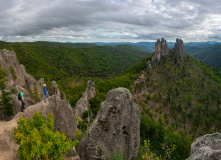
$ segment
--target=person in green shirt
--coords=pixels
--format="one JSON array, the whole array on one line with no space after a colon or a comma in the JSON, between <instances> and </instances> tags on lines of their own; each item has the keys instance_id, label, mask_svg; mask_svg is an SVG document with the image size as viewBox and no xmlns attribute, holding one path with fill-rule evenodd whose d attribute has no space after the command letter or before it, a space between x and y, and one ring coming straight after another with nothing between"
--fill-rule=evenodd
<instances>
[{"instance_id":1,"label":"person in green shirt","mask_svg":"<svg viewBox=\"0 0 221 160\"><path fill-rule=\"evenodd\" d=\"M21 112L24 112L25 107L24 109L25 104L24 99L23 89L22 88L20 92L21 100L21 104L22 102L21 108Z\"/></svg>"}]
</instances>

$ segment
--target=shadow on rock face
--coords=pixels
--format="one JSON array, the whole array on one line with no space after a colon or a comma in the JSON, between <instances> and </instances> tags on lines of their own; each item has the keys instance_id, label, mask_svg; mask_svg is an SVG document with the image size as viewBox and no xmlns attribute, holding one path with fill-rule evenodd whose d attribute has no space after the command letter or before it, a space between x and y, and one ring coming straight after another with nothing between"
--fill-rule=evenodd
<instances>
[{"instance_id":1,"label":"shadow on rock face","mask_svg":"<svg viewBox=\"0 0 221 160\"><path fill-rule=\"evenodd\" d=\"M105 101L101 103L101 108L92 124L89 128L89 132L83 139L80 143L79 150L79 155L82 160L90 159L97 159L98 157L101 159L109 159L114 152L119 153L123 153L125 159L130 159L128 160L135 159L138 152L140 141L140 115L138 109L138 105L133 101L132 96L128 89L124 88L119 88L109 91Z\"/></svg>"}]
</instances>

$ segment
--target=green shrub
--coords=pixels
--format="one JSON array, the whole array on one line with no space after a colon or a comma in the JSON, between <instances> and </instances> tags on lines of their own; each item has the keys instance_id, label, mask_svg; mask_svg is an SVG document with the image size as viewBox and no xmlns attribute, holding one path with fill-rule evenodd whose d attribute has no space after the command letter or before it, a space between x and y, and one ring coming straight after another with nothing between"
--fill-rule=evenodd
<instances>
[{"instance_id":1,"label":"green shrub","mask_svg":"<svg viewBox=\"0 0 221 160\"><path fill-rule=\"evenodd\" d=\"M114 151L112 157L110 157L110 160L124 160L123 155L123 153L119 152L121 153L115 152Z\"/></svg>"},{"instance_id":2,"label":"green shrub","mask_svg":"<svg viewBox=\"0 0 221 160\"><path fill-rule=\"evenodd\" d=\"M10 71L14 80L17 79L16 73L14 68L11 66L10 67Z\"/></svg>"},{"instance_id":3,"label":"green shrub","mask_svg":"<svg viewBox=\"0 0 221 160\"><path fill-rule=\"evenodd\" d=\"M150 143L149 147L151 151L163 156L162 158L164 158L167 154L167 158L164 159L168 159L168 152L166 152L170 150L172 151L173 150L170 155L171 159L181 160L185 159L190 156L190 147L191 143L190 139L183 135L177 134L179 133L174 133L170 125L169 128L171 129L166 129L163 125L153 119L143 115L142 114L141 119L140 133L141 139L141 144L142 146L144 140L148 138L150 141ZM167 146L169 146L165 148L164 149L162 145ZM174 147L176 148L174 151ZM139 148L142 149L142 147Z\"/></svg>"},{"instance_id":4,"label":"green shrub","mask_svg":"<svg viewBox=\"0 0 221 160\"><path fill-rule=\"evenodd\" d=\"M156 155L156 153L151 152L150 149L150 142L151 141L147 140L148 141L144 140L144 152L141 158L143 159L141 160L160 160L161 158Z\"/></svg>"},{"instance_id":5,"label":"green shrub","mask_svg":"<svg viewBox=\"0 0 221 160\"><path fill-rule=\"evenodd\" d=\"M1 69L1 63L0 66L0 93L1 91L0 98L0 110L3 114L7 116L11 116L15 114L14 113L13 104L11 104L11 100L14 99L10 96L18 91L15 90L15 89L6 90L7 86L6 86L5 82L9 80L8 79L4 78L8 75L6 71Z\"/></svg>"},{"instance_id":6,"label":"green shrub","mask_svg":"<svg viewBox=\"0 0 221 160\"><path fill-rule=\"evenodd\" d=\"M72 141L68 138L62 132L62 134L58 131L52 131L54 130L53 121L53 114L51 113L48 114L47 118L43 117L40 112L35 112L32 118L32 120L30 119L25 119L22 117L17 121L18 127L13 129L14 130L13 134L14 140L19 146L18 152L19 156L19 159L25 160L36 159L36 158L41 159L49 159L54 158L52 159L60 160L62 159L61 154L61 153L65 153L71 146Z\"/></svg>"},{"instance_id":7,"label":"green shrub","mask_svg":"<svg viewBox=\"0 0 221 160\"><path fill-rule=\"evenodd\" d=\"M167 119L168 118L167 113L164 113L164 118Z\"/></svg>"},{"instance_id":8,"label":"green shrub","mask_svg":"<svg viewBox=\"0 0 221 160\"><path fill-rule=\"evenodd\" d=\"M84 121L85 120L89 117L88 116L89 112L88 111L84 111L82 115Z\"/></svg>"},{"instance_id":9,"label":"green shrub","mask_svg":"<svg viewBox=\"0 0 221 160\"><path fill-rule=\"evenodd\" d=\"M103 100L99 97L99 95L95 97L90 99L89 103L90 103L91 110L94 115L97 115L97 113L100 109L100 105Z\"/></svg>"},{"instance_id":10,"label":"green shrub","mask_svg":"<svg viewBox=\"0 0 221 160\"><path fill-rule=\"evenodd\" d=\"M80 132L77 128L76 131L76 136L74 142L73 140L73 144L77 149L79 145L81 140L82 140L85 135L85 133Z\"/></svg>"},{"instance_id":11,"label":"green shrub","mask_svg":"<svg viewBox=\"0 0 221 160\"><path fill-rule=\"evenodd\" d=\"M79 121L78 124L78 128L80 128L84 134L86 132L88 124L86 121Z\"/></svg>"}]
</instances>

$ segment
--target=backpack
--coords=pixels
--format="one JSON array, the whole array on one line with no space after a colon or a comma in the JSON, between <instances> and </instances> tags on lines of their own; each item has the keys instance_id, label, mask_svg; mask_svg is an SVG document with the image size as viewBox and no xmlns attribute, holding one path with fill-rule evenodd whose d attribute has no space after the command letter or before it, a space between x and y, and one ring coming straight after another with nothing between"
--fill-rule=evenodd
<instances>
[{"instance_id":1,"label":"backpack","mask_svg":"<svg viewBox=\"0 0 221 160\"><path fill-rule=\"evenodd\" d=\"M21 100L21 96L19 91L18 98L19 102Z\"/></svg>"}]
</instances>

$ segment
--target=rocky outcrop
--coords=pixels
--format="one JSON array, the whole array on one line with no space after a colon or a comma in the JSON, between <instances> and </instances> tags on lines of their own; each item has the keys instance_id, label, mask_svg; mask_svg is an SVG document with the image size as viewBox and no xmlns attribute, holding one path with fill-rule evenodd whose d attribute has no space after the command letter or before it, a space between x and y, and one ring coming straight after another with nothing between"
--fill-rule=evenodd
<instances>
[{"instance_id":1,"label":"rocky outcrop","mask_svg":"<svg viewBox=\"0 0 221 160\"><path fill-rule=\"evenodd\" d=\"M66 96L65 93L62 92L60 95L60 97L62 100L66 100Z\"/></svg>"},{"instance_id":2,"label":"rocky outcrop","mask_svg":"<svg viewBox=\"0 0 221 160\"><path fill-rule=\"evenodd\" d=\"M43 99L43 85L45 82L43 78L41 78L41 79L37 81L34 77L27 73L26 72L25 68L24 68L25 74L24 72L25 82L26 82L25 85L25 89L29 91L30 92L34 93L36 90L37 94L38 95L35 95L39 97L36 99L34 98L32 99L36 102L40 101L37 99L40 98L38 99ZM25 66L21 65L23 67Z\"/></svg>"},{"instance_id":3,"label":"rocky outcrop","mask_svg":"<svg viewBox=\"0 0 221 160\"><path fill-rule=\"evenodd\" d=\"M24 66L20 64L18 60L14 51L10 51L3 49L5 50L0 50L0 60L1 68L7 71L8 75L6 78L9 79L6 83L7 83L7 86L15 86L13 85L24 86L25 84L25 76L24 76L26 72ZM12 68L13 70L14 68L15 74L11 73ZM10 69L11 66L11 71ZM14 79L13 77L14 74Z\"/></svg>"},{"instance_id":4,"label":"rocky outcrop","mask_svg":"<svg viewBox=\"0 0 221 160\"><path fill-rule=\"evenodd\" d=\"M73 139L75 138L76 127L76 123L72 109L69 103L66 102L66 100L62 100L57 96L52 96L47 99L47 103L44 103L40 102L34 105L29 107L22 112L18 113L11 121L5 122L1 122L0 125L0 159L9 160L17 160L18 158L18 152L17 154L18 145L16 145L13 139L13 132L12 128L17 127L17 120L21 117L27 118L31 118L35 112L39 111L40 112L46 117L49 113L53 113L54 123L55 129L61 132L66 134L69 137Z\"/></svg>"},{"instance_id":5,"label":"rocky outcrop","mask_svg":"<svg viewBox=\"0 0 221 160\"><path fill-rule=\"evenodd\" d=\"M221 134L217 132L217 133L212 134L208 134L198 138L192 143L191 148L191 156L186 160L220 160L221 158Z\"/></svg>"},{"instance_id":6,"label":"rocky outcrop","mask_svg":"<svg viewBox=\"0 0 221 160\"><path fill-rule=\"evenodd\" d=\"M26 107L33 104L37 102L41 99L43 98L43 89L44 79L40 79L39 81L35 80L35 78L27 73L24 66L21 64L19 62L14 51L10 51L3 49L5 50L0 50L0 58L1 68L7 71L8 74L6 78L9 80L6 83L8 89L12 89L13 88L19 91L13 95L12 94L13 100L14 110L14 114L16 114L20 111L21 107L21 102L18 101L18 92L22 90L20 89L23 88L24 90L24 96L26 104ZM31 95L35 95L33 96L31 98Z\"/></svg>"},{"instance_id":7,"label":"rocky outcrop","mask_svg":"<svg viewBox=\"0 0 221 160\"><path fill-rule=\"evenodd\" d=\"M152 69L152 66L150 60L147 62L147 69L150 70Z\"/></svg>"},{"instance_id":8,"label":"rocky outcrop","mask_svg":"<svg viewBox=\"0 0 221 160\"><path fill-rule=\"evenodd\" d=\"M159 62L162 56L168 56L169 54L169 49L167 44L166 43L166 39L165 41L163 37L160 42L160 39L157 40L155 44L155 54L153 56L151 61L154 62Z\"/></svg>"},{"instance_id":9,"label":"rocky outcrop","mask_svg":"<svg viewBox=\"0 0 221 160\"><path fill-rule=\"evenodd\" d=\"M180 57L183 59L184 59L185 55L184 45L182 40L177 38L176 41L174 48L174 50L178 55Z\"/></svg>"},{"instance_id":10,"label":"rocky outcrop","mask_svg":"<svg viewBox=\"0 0 221 160\"><path fill-rule=\"evenodd\" d=\"M82 95L82 96L77 102L74 109L74 112L77 117L81 117L81 115L82 115L84 111L88 111L89 100L94 97L96 96L95 85L96 84L92 81L90 79L87 83L87 87L85 92Z\"/></svg>"},{"instance_id":11,"label":"rocky outcrop","mask_svg":"<svg viewBox=\"0 0 221 160\"><path fill-rule=\"evenodd\" d=\"M53 93L53 95L60 96L60 92L56 82L54 81L52 81L52 86L54 90Z\"/></svg>"},{"instance_id":12,"label":"rocky outcrop","mask_svg":"<svg viewBox=\"0 0 221 160\"><path fill-rule=\"evenodd\" d=\"M79 155L81 160L94 160L100 159L105 160L110 159L113 153L123 153L124 159L130 160L134 160L137 155L140 143L140 114L138 109L138 105L134 102L131 94L129 90L125 88L118 88L110 90L108 93L105 101L101 103L101 108L93 122L89 128L88 134L84 137L80 143L79 148Z\"/></svg>"}]
</instances>

